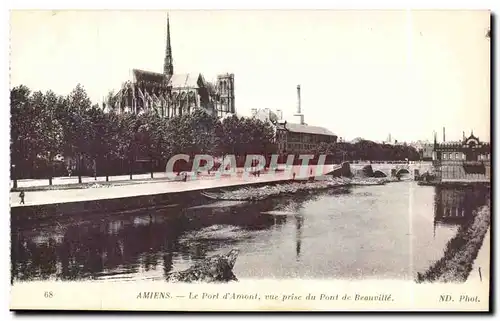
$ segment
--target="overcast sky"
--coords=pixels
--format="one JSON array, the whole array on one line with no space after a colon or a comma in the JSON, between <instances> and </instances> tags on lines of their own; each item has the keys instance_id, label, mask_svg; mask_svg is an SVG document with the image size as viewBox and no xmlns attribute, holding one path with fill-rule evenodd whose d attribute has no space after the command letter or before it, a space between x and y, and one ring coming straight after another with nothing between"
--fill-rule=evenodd
<instances>
[{"instance_id":1,"label":"overcast sky","mask_svg":"<svg viewBox=\"0 0 500 321\"><path fill-rule=\"evenodd\" d=\"M235 74L237 113L248 116L252 108L282 109L287 121L296 121L293 117L296 107L296 85L302 86L302 110L307 124L326 127L345 139L360 137L375 140L385 140L390 132L392 137L401 141L432 140L432 131L436 130L440 139L445 125L447 141L460 139L464 130L468 136L471 130L483 140L489 140L490 127L490 40L484 37L490 24L489 12L480 11L170 11L170 20L175 73L201 72L207 80L214 80L217 74L228 72ZM122 82L128 79L132 68L162 72L166 40L166 11L44 11L18 12L11 14L11 87L24 84L34 90L52 90L59 94L68 94L78 82L83 85L94 102L100 102L109 90L118 90Z\"/></svg>"}]
</instances>

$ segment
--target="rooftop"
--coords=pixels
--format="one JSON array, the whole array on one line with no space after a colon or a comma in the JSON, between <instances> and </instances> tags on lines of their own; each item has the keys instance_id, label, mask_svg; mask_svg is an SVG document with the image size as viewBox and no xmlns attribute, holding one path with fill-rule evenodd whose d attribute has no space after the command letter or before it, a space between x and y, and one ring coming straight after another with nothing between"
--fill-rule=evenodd
<instances>
[{"instance_id":1,"label":"rooftop","mask_svg":"<svg viewBox=\"0 0 500 321\"><path fill-rule=\"evenodd\" d=\"M145 81L149 82L162 83L165 79L164 75L165 74L148 71L137 69L133 69L133 72L134 80L138 82Z\"/></svg>"},{"instance_id":2,"label":"rooftop","mask_svg":"<svg viewBox=\"0 0 500 321\"><path fill-rule=\"evenodd\" d=\"M176 74L172 75L171 79L170 79L168 84L174 88L199 88L201 84L203 87L205 82L201 73L188 73L184 74Z\"/></svg>"},{"instance_id":3,"label":"rooftop","mask_svg":"<svg viewBox=\"0 0 500 321\"><path fill-rule=\"evenodd\" d=\"M305 125L294 123L285 122L285 123L280 124L283 126L289 131L291 132L304 133L320 135L335 136L336 136L334 133L327 129L322 127L316 126Z\"/></svg>"}]
</instances>

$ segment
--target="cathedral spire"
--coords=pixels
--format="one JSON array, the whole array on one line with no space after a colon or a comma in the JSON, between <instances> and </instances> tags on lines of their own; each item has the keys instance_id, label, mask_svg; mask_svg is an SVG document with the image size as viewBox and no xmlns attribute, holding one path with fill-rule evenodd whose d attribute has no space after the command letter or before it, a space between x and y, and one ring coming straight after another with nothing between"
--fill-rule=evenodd
<instances>
[{"instance_id":1,"label":"cathedral spire","mask_svg":"<svg viewBox=\"0 0 500 321\"><path fill-rule=\"evenodd\" d=\"M164 65L164 74L170 78L173 74L173 62L171 44L170 37L170 33L169 16L167 12L167 34L166 49Z\"/></svg>"}]
</instances>

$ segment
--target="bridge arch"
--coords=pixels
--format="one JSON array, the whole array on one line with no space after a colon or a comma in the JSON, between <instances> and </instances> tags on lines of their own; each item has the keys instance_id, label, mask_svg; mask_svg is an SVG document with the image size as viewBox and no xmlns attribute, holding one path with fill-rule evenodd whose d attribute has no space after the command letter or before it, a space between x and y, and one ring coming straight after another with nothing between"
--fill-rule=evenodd
<instances>
[{"instance_id":1,"label":"bridge arch","mask_svg":"<svg viewBox=\"0 0 500 321\"><path fill-rule=\"evenodd\" d=\"M409 170L406 168L401 168L397 170L396 175L396 176L400 176L404 174L410 174Z\"/></svg>"},{"instance_id":2,"label":"bridge arch","mask_svg":"<svg viewBox=\"0 0 500 321\"><path fill-rule=\"evenodd\" d=\"M387 177L387 174L380 170L375 170L373 173L373 177L380 178Z\"/></svg>"}]
</instances>

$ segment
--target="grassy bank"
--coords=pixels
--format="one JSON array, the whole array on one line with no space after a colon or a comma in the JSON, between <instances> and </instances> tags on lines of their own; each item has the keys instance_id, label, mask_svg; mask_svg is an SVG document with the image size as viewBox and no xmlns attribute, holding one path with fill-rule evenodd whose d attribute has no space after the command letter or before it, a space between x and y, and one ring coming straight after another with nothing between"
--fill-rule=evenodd
<instances>
[{"instance_id":1,"label":"grassy bank","mask_svg":"<svg viewBox=\"0 0 500 321\"><path fill-rule=\"evenodd\" d=\"M490 206L487 205L480 208L472 220L460 227L455 237L447 243L444 255L440 260L436 262L424 273L417 273L416 283L431 282L465 282L471 272L474 262L483 243L484 238L490 225Z\"/></svg>"}]
</instances>

